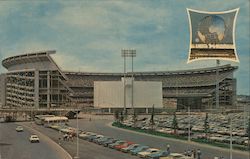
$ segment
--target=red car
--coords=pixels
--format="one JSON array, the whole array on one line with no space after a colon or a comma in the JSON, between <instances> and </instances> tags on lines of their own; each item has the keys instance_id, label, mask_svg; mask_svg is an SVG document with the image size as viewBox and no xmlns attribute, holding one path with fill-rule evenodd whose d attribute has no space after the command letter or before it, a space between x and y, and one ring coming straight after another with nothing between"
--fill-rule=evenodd
<instances>
[{"instance_id":1,"label":"red car","mask_svg":"<svg viewBox=\"0 0 250 159\"><path fill-rule=\"evenodd\" d=\"M114 148L118 150L123 149L121 148L125 148L135 143L133 142L126 142L120 145L116 145Z\"/></svg>"}]
</instances>

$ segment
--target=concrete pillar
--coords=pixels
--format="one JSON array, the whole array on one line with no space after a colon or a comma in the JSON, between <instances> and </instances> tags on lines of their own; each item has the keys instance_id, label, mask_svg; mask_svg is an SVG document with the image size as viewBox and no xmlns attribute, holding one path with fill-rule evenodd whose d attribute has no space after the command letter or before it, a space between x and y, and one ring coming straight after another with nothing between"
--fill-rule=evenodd
<instances>
[{"instance_id":1,"label":"concrete pillar","mask_svg":"<svg viewBox=\"0 0 250 159\"><path fill-rule=\"evenodd\" d=\"M50 71L47 71L47 108L50 108Z\"/></svg>"},{"instance_id":2,"label":"concrete pillar","mask_svg":"<svg viewBox=\"0 0 250 159\"><path fill-rule=\"evenodd\" d=\"M1 95L1 99L0 100L2 104L2 107L6 105L6 86L7 88L6 81L7 75L6 74L2 74L0 75L1 81L0 85L2 86L0 86L1 90L0 93L1 91L0 97Z\"/></svg>"},{"instance_id":3,"label":"concrete pillar","mask_svg":"<svg viewBox=\"0 0 250 159\"><path fill-rule=\"evenodd\" d=\"M108 113L111 113L111 108L108 108Z\"/></svg>"},{"instance_id":4,"label":"concrete pillar","mask_svg":"<svg viewBox=\"0 0 250 159\"><path fill-rule=\"evenodd\" d=\"M146 111L146 113L147 115L149 111L148 110L150 109L146 108L145 107Z\"/></svg>"},{"instance_id":5,"label":"concrete pillar","mask_svg":"<svg viewBox=\"0 0 250 159\"><path fill-rule=\"evenodd\" d=\"M35 75L34 73L35 77L34 86L34 91L35 95L34 104L35 108L39 108L39 71L37 70L35 70Z\"/></svg>"}]
</instances>

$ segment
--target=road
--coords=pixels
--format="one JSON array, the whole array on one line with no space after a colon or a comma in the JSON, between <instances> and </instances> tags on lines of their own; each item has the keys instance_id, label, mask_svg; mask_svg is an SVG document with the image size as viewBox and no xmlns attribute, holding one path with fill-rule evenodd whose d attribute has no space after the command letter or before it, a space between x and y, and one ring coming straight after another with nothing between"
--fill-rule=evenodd
<instances>
[{"instance_id":1,"label":"road","mask_svg":"<svg viewBox=\"0 0 250 159\"><path fill-rule=\"evenodd\" d=\"M119 151L112 149L96 144L80 139L79 140L79 159L139 159L138 157L130 155L130 154L123 153ZM49 128L45 128L44 126L33 125L32 128L44 134L45 134L53 140L59 143L59 137L61 137L62 139L63 134L59 134L59 132L55 130ZM75 137L73 141L61 141L61 146L68 152L69 152L72 157L76 156L76 139ZM29 123L22 123L25 125L29 126Z\"/></svg>"},{"instance_id":2,"label":"road","mask_svg":"<svg viewBox=\"0 0 250 159\"><path fill-rule=\"evenodd\" d=\"M32 133L25 128L23 132L16 132L15 128L16 128L17 124L13 123L0 123L0 159L61 159L61 156L57 153L56 152L54 148L48 143L41 138L40 139L40 143L31 143L29 142L29 138Z\"/></svg>"},{"instance_id":3,"label":"road","mask_svg":"<svg viewBox=\"0 0 250 159\"><path fill-rule=\"evenodd\" d=\"M170 139L137 133L112 127L107 124L113 120L99 119L92 119L92 121L85 119L79 119L79 128L86 131L91 131L99 133L107 136L111 136L117 138L142 144L157 148L165 149L167 144L171 144L171 152L185 152L183 151L189 148L195 149L200 148L202 152L202 159L213 159L214 156L224 156L225 158L229 158L229 150L210 146L193 143L194 144L189 144L185 141ZM32 158L41 159L59 159L57 152L53 151L53 146L49 144L42 140L40 144L33 144L29 143L28 138L31 133L25 129L24 132L17 133L15 130L16 124L12 123L0 123L0 131L1 129L0 138L0 150L2 159L13 159L17 158L22 159L34 159ZM80 139L79 140L79 155L80 159L138 159L138 157L127 154L111 149ZM33 124L32 126L28 121L27 123L22 123L22 124L33 128L46 135L53 140L59 144L58 138L63 136L53 129L47 128ZM61 146L74 157L76 154L76 138L72 141L61 141ZM248 157L247 152L233 151L233 159L247 159ZM70 120L69 125L76 127L76 120Z\"/></svg>"},{"instance_id":4,"label":"road","mask_svg":"<svg viewBox=\"0 0 250 159\"><path fill-rule=\"evenodd\" d=\"M230 157L229 156L229 149L224 149L216 147L214 147L202 144L194 143L188 144L187 141L176 140L172 139L165 138L152 136L153 135L146 135L134 132L128 131L126 131L108 126L108 124L113 120L99 119L97 120L93 119L90 121L86 119L80 119L79 122L79 129L96 132L105 135L110 136L121 139L147 145L153 147L157 148L166 149L166 145L170 143L171 149L172 151L177 152L183 152L188 149L201 149L202 154L202 158L203 157L207 159L212 159L216 156L224 156L225 159ZM246 152L238 151L234 151L233 154L233 159L247 159L248 157L248 153ZM76 120L71 120L70 123L71 126L76 127Z\"/></svg>"}]
</instances>

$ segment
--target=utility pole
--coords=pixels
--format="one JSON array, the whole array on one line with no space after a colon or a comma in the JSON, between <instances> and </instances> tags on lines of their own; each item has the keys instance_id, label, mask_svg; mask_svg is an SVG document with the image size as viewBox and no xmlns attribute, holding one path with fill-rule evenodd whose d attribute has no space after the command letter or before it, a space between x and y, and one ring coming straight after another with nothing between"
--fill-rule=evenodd
<instances>
[{"instance_id":1,"label":"utility pole","mask_svg":"<svg viewBox=\"0 0 250 159\"><path fill-rule=\"evenodd\" d=\"M188 140L189 144L191 141L191 137L190 134L191 136L190 127L191 127L190 120L191 122L190 113L190 106L188 106L188 116L189 120L188 129Z\"/></svg>"},{"instance_id":2,"label":"utility pole","mask_svg":"<svg viewBox=\"0 0 250 159\"><path fill-rule=\"evenodd\" d=\"M230 159L233 159L232 154L232 117L230 117Z\"/></svg>"},{"instance_id":3,"label":"utility pole","mask_svg":"<svg viewBox=\"0 0 250 159\"><path fill-rule=\"evenodd\" d=\"M76 132L77 140L76 147L77 145L76 150L77 148L76 155L74 158L75 159L79 159L79 138L78 136L79 134L78 135L79 131L78 116L78 104L76 100L76 109L77 107L76 112L76 116L77 122L76 120L77 124L77 128Z\"/></svg>"}]
</instances>

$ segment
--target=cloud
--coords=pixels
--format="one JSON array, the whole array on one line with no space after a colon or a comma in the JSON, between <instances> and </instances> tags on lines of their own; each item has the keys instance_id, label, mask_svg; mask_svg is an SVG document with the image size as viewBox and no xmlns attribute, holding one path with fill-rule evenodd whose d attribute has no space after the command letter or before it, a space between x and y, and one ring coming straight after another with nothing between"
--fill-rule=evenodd
<instances>
[{"instance_id":1,"label":"cloud","mask_svg":"<svg viewBox=\"0 0 250 159\"><path fill-rule=\"evenodd\" d=\"M189 32L186 8L190 8L209 11L218 11L227 10L240 7L236 28L236 47L241 61L239 69L236 73L239 83L238 89L242 92L246 92L248 78L241 74L247 74L249 61L246 60L249 50L249 3L244 0L234 1L235 0L223 1L198 1L192 0L171 2L162 0L156 2L148 0L142 1L106 1L95 0L91 1L55 1L51 2L47 1L25 2L24 3L4 1L0 1L0 41L1 45L0 52L0 58L3 58L19 54L36 51L52 49L56 49L58 53L52 56L63 70L110 72L123 72L123 60L120 54L122 48L135 48L137 51L137 56L134 60L134 65L135 71L155 71L174 70L215 66L215 61L201 61L194 63L186 64L189 46ZM128 58L128 70L130 66L130 61ZM231 62L222 62L223 65ZM1 65L0 71L4 70ZM234 66L239 64L232 63Z\"/></svg>"}]
</instances>

